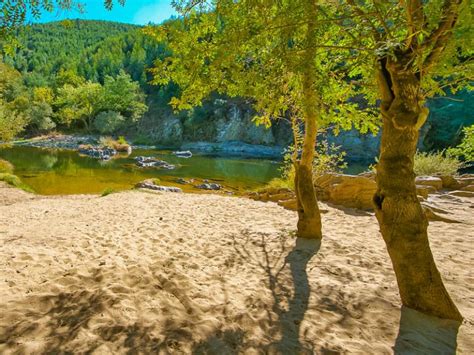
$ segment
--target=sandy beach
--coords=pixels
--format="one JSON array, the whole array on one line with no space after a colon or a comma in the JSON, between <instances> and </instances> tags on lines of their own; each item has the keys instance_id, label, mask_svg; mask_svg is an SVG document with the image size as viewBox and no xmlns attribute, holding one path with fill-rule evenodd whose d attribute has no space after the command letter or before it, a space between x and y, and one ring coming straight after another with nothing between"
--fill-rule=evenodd
<instances>
[{"instance_id":1,"label":"sandy beach","mask_svg":"<svg viewBox=\"0 0 474 355\"><path fill-rule=\"evenodd\" d=\"M461 223L430 222L429 231L433 254L450 293L465 319L459 330L455 323L428 317L411 310L401 308L394 274L374 214L352 209L341 209L321 204L327 211L323 216L324 239L321 244L295 239L296 214L273 203L264 203L242 198L213 195L158 193L135 191L116 193L103 197L90 195L49 197L34 196L1 184L0 193L0 354L74 353L108 354L112 353L207 354L332 354L451 353L472 354L474 350L474 200L455 196L449 198L433 197L433 203L451 212Z\"/></svg>"}]
</instances>

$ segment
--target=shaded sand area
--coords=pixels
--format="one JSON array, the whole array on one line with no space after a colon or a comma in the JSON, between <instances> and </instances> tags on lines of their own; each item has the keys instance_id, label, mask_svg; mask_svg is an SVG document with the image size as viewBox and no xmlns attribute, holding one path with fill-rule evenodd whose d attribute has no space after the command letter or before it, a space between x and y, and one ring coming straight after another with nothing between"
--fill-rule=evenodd
<instances>
[{"instance_id":1,"label":"shaded sand area","mask_svg":"<svg viewBox=\"0 0 474 355\"><path fill-rule=\"evenodd\" d=\"M449 291L466 319L459 329L451 322L427 317L407 309L401 309L394 275L374 215L355 210L329 207L324 215L324 239L321 245L293 238L297 215L274 204L223 196L130 191L106 196L72 196L48 198L30 195L1 185L0 191L0 353L61 353L66 352L99 354L122 353L202 354L325 353L452 353L456 352L468 354L474 352L474 234L473 201L466 198L438 199L438 203L464 222L457 224L431 222L430 227L432 249Z\"/></svg>"}]
</instances>

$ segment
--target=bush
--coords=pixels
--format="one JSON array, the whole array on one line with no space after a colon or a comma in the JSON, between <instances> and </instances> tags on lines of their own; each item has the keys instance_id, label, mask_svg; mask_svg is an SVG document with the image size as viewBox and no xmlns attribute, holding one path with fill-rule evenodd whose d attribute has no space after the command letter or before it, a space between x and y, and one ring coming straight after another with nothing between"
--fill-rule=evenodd
<instances>
[{"instance_id":1,"label":"bush","mask_svg":"<svg viewBox=\"0 0 474 355\"><path fill-rule=\"evenodd\" d=\"M313 173L315 176L322 175L329 173L341 173L346 167L347 169L347 164L344 159L346 155L345 151L341 151L341 147L334 144L329 144L328 140L322 140L317 146L315 159L313 163Z\"/></svg>"},{"instance_id":2,"label":"bush","mask_svg":"<svg viewBox=\"0 0 474 355\"><path fill-rule=\"evenodd\" d=\"M0 181L3 181L10 185L24 190L28 192L33 192L33 191L30 187L25 184L15 175L8 173L0 173Z\"/></svg>"},{"instance_id":3,"label":"bush","mask_svg":"<svg viewBox=\"0 0 474 355\"><path fill-rule=\"evenodd\" d=\"M458 158L450 156L445 155L444 152L437 152L431 153L421 152L417 152L415 156L414 163L414 171L417 176L430 175L455 175L464 165Z\"/></svg>"},{"instance_id":4,"label":"bush","mask_svg":"<svg viewBox=\"0 0 474 355\"><path fill-rule=\"evenodd\" d=\"M463 134L464 136L461 142L457 147L448 149L447 154L452 157L456 157L470 163L474 162L474 125L469 126L463 129Z\"/></svg>"},{"instance_id":5,"label":"bush","mask_svg":"<svg viewBox=\"0 0 474 355\"><path fill-rule=\"evenodd\" d=\"M119 152L126 152L129 150L130 146L127 142L124 137L120 137L118 140L114 140L112 137L101 137L99 140L99 144L103 147L114 149L118 151Z\"/></svg>"},{"instance_id":6,"label":"bush","mask_svg":"<svg viewBox=\"0 0 474 355\"><path fill-rule=\"evenodd\" d=\"M0 141L9 141L13 139L16 135L23 131L24 127L27 125L28 121L25 116L21 115L14 111L9 109L0 101Z\"/></svg>"},{"instance_id":7,"label":"bush","mask_svg":"<svg viewBox=\"0 0 474 355\"><path fill-rule=\"evenodd\" d=\"M10 162L0 159L0 173L7 173L11 174L13 171L13 166Z\"/></svg>"},{"instance_id":8,"label":"bush","mask_svg":"<svg viewBox=\"0 0 474 355\"><path fill-rule=\"evenodd\" d=\"M43 131L53 130L56 126L55 122L52 120L53 112L51 106L48 104L43 102L41 103L37 103L32 106L29 113L31 122L30 123L37 127L38 130Z\"/></svg>"},{"instance_id":9,"label":"bush","mask_svg":"<svg viewBox=\"0 0 474 355\"><path fill-rule=\"evenodd\" d=\"M122 127L125 122L125 118L119 113L114 111L108 111L106 112L102 112L98 114L94 122L94 126L97 131L103 134L112 134Z\"/></svg>"},{"instance_id":10,"label":"bush","mask_svg":"<svg viewBox=\"0 0 474 355\"><path fill-rule=\"evenodd\" d=\"M313 162L313 173L315 177L329 173L340 173L348 166L344 159L346 152L340 151L340 147L333 144L329 144L326 140L322 140L317 146L315 158ZM280 169L281 173L281 178L275 178L269 182L268 187L294 189L295 170L292 161L292 159L294 148L290 146L290 148L285 156L282 168Z\"/></svg>"}]
</instances>

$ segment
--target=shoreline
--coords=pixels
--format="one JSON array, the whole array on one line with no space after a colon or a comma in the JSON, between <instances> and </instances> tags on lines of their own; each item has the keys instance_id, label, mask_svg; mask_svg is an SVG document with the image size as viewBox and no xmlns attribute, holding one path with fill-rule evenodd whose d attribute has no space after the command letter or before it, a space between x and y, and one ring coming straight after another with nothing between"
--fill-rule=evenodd
<instances>
[{"instance_id":1,"label":"shoreline","mask_svg":"<svg viewBox=\"0 0 474 355\"><path fill-rule=\"evenodd\" d=\"M174 147L155 145L131 144L132 149L173 151L174 150L190 150L199 154L208 156L227 157L234 157L246 159L254 159L271 160L275 159L279 161L283 159L284 153L284 147L276 146L272 146L256 145L238 141L218 142L209 142L200 141L196 142L184 142L180 147ZM98 146L100 135L61 134L57 135L52 135L38 136L22 140L17 140L10 143L12 145L51 149L79 150L79 145L91 145Z\"/></svg>"}]
</instances>

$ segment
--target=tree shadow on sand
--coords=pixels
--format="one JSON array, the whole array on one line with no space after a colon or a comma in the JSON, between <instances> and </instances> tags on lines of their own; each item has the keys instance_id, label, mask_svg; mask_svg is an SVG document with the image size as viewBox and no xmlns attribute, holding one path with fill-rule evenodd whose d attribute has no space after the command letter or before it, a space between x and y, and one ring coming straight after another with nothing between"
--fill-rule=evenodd
<instances>
[{"instance_id":1,"label":"tree shadow on sand","mask_svg":"<svg viewBox=\"0 0 474 355\"><path fill-rule=\"evenodd\" d=\"M285 244L286 236L281 236L279 250L271 249L270 251L265 239L270 236L259 234L259 241L246 233L243 238L238 240L234 237L234 247L236 252L244 262L251 263L265 272L267 286L271 293L273 300L272 309L267 309L269 328L269 337L273 338L270 344L264 347L256 346L259 350L282 353L313 353L311 346L302 344L300 340L300 327L308 307L311 289L308 281L307 266L312 257L318 253L321 245L320 241L297 238L294 246L288 254ZM258 247L260 255L257 255L249 249L249 243L253 244ZM284 275L289 268L290 275ZM250 299L249 303L255 301Z\"/></svg>"},{"instance_id":2,"label":"tree shadow on sand","mask_svg":"<svg viewBox=\"0 0 474 355\"><path fill-rule=\"evenodd\" d=\"M402 307L399 331L396 341L393 348L395 354L456 354L458 329L462 323L455 321L442 319L426 315L412 309L406 307Z\"/></svg>"}]
</instances>

